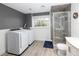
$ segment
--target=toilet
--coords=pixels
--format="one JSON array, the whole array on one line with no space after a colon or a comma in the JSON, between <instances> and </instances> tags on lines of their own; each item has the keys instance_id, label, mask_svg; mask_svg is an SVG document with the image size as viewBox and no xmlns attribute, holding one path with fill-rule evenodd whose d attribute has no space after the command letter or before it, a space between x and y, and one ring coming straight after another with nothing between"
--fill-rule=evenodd
<instances>
[{"instance_id":1,"label":"toilet","mask_svg":"<svg viewBox=\"0 0 79 59\"><path fill-rule=\"evenodd\" d=\"M66 56L67 47L66 44L62 43L58 43L56 46L57 50L57 55L60 56Z\"/></svg>"}]
</instances>

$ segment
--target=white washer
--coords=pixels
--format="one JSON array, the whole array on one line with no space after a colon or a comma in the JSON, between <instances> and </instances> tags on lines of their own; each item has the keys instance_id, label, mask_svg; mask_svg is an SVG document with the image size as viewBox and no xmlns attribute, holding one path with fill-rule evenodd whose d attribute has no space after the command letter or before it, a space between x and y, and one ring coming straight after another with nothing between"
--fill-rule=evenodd
<instances>
[{"instance_id":1,"label":"white washer","mask_svg":"<svg viewBox=\"0 0 79 59\"><path fill-rule=\"evenodd\" d=\"M22 30L18 30L16 31L9 31L7 34L7 51L8 53L12 53L18 55L20 55L28 46L28 31Z\"/></svg>"}]
</instances>

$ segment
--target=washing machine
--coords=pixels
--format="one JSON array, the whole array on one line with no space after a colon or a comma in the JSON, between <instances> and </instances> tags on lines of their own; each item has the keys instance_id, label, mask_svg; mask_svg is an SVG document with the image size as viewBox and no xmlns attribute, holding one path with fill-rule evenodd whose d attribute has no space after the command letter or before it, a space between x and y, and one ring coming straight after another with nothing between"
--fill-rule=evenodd
<instances>
[{"instance_id":1,"label":"washing machine","mask_svg":"<svg viewBox=\"0 0 79 59\"><path fill-rule=\"evenodd\" d=\"M10 53L14 54L19 55L28 47L28 31L26 30L27 31L23 30L17 30L15 31L8 31L7 34L7 38L6 36L7 40L7 52Z\"/></svg>"}]
</instances>

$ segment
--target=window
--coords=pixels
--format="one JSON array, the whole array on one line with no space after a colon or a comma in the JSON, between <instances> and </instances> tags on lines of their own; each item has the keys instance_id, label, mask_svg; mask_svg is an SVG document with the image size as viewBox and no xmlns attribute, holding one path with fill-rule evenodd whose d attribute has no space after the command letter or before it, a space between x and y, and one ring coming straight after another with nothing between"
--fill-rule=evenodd
<instances>
[{"instance_id":1,"label":"window","mask_svg":"<svg viewBox=\"0 0 79 59\"><path fill-rule=\"evenodd\" d=\"M43 15L45 16L33 16L32 19L32 26L35 27L48 27L49 25L50 19L49 21L49 16L47 15Z\"/></svg>"}]
</instances>

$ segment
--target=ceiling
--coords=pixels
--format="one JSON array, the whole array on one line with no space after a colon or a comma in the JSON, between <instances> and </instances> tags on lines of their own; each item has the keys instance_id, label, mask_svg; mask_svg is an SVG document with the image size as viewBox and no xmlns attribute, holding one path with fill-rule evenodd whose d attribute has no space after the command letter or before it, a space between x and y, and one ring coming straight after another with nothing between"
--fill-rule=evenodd
<instances>
[{"instance_id":1,"label":"ceiling","mask_svg":"<svg viewBox=\"0 0 79 59\"><path fill-rule=\"evenodd\" d=\"M51 6L60 5L65 4L63 3L2 3L5 5L19 11L25 14L31 13L35 13L46 12L50 11Z\"/></svg>"}]
</instances>

